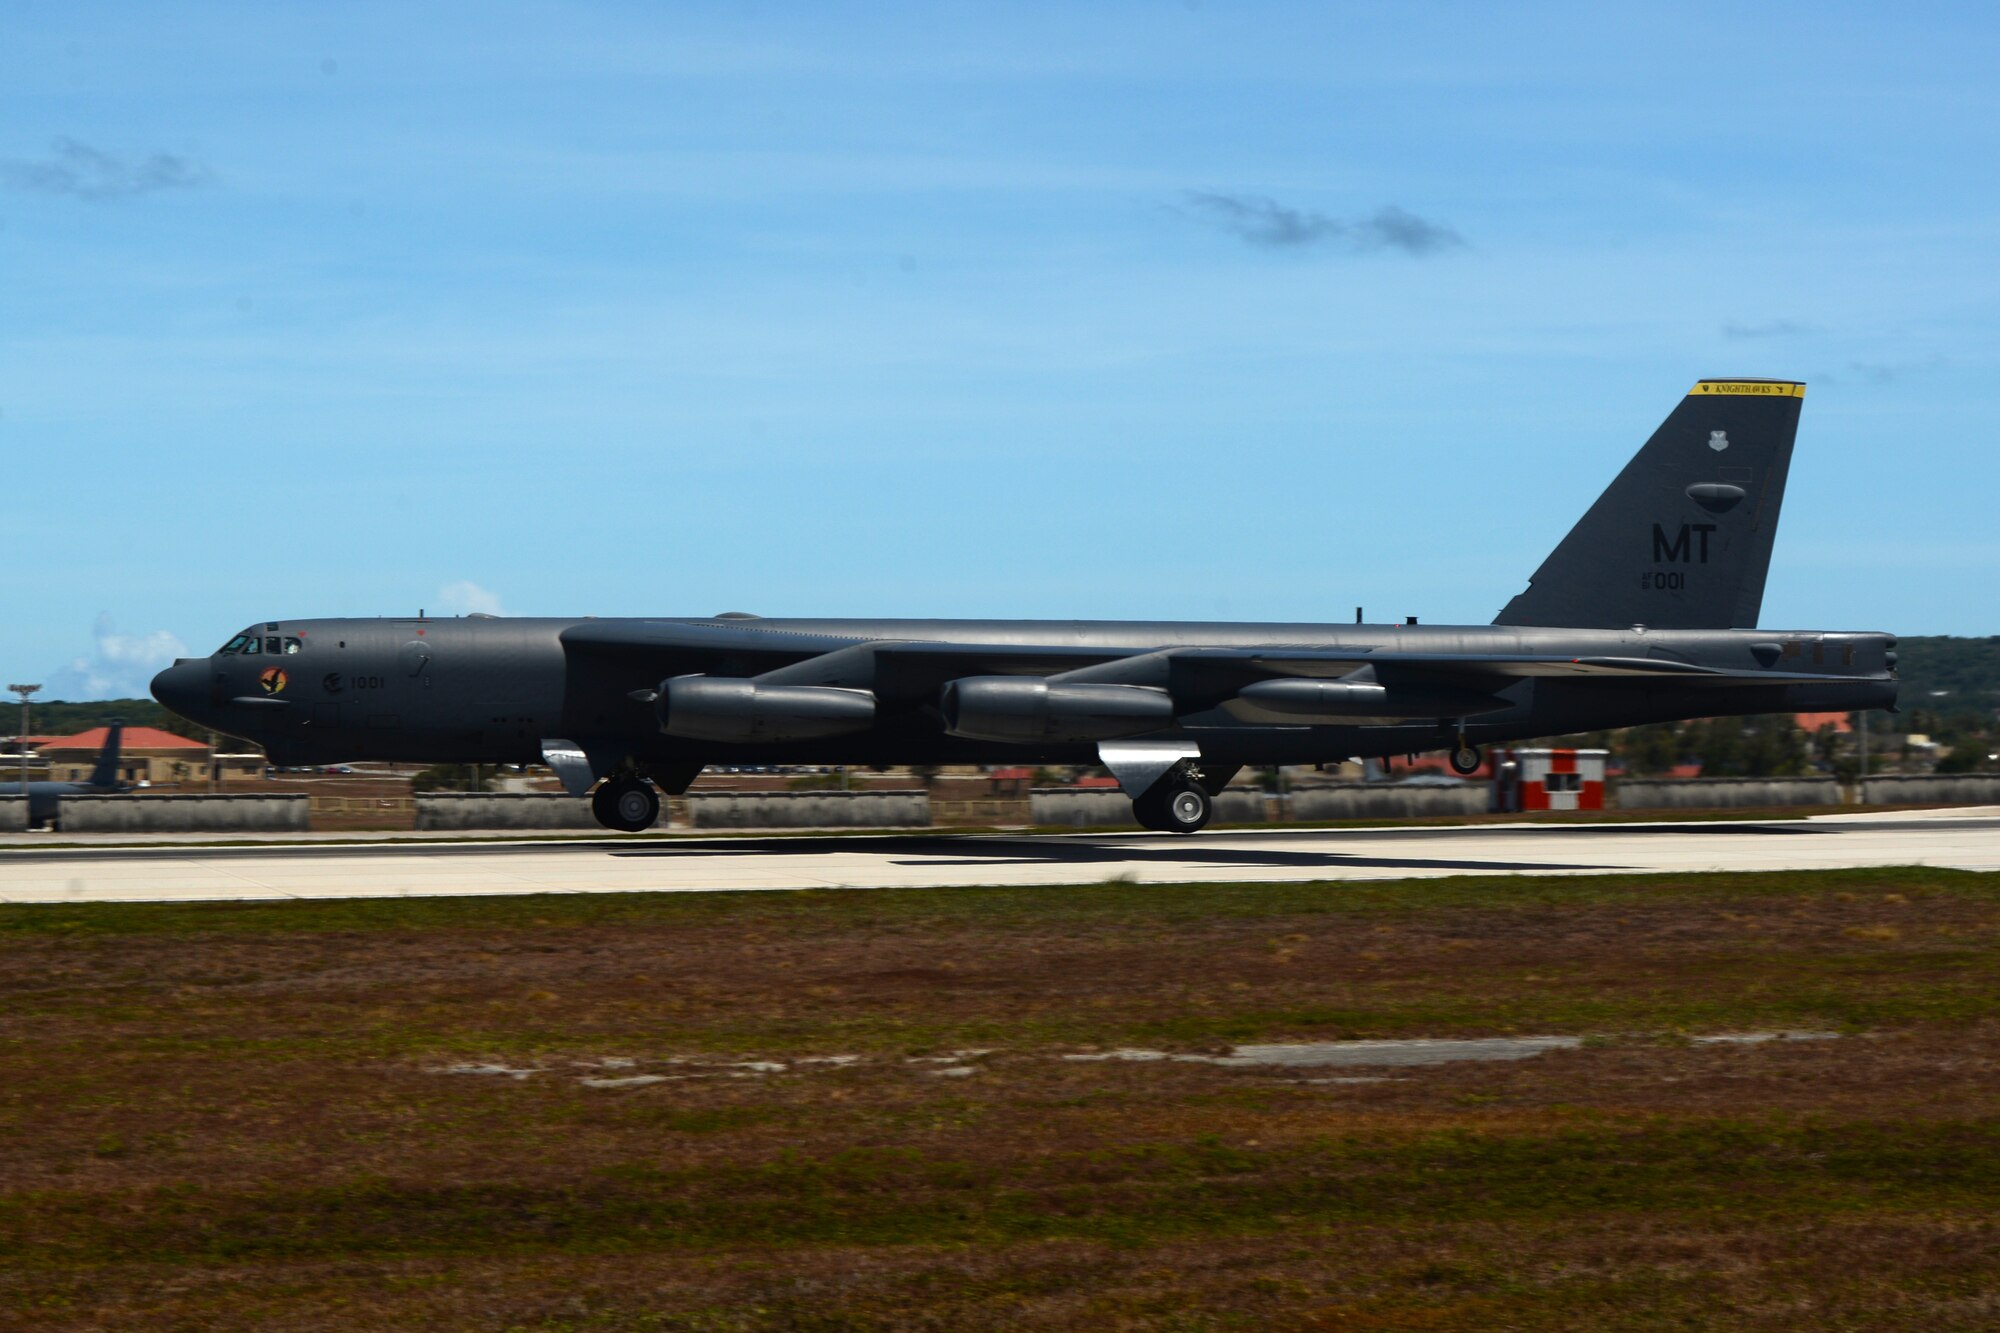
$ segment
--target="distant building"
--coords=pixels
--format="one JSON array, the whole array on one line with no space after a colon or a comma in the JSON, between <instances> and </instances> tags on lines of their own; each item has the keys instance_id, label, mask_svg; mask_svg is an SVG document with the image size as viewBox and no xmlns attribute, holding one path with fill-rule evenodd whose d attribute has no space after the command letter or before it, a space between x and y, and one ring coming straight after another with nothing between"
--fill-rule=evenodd
<instances>
[{"instance_id":1,"label":"distant building","mask_svg":"<svg viewBox=\"0 0 2000 1333\"><path fill-rule=\"evenodd\" d=\"M265 761L262 755L218 755L205 743L146 726L126 726L122 735L117 780L134 785L203 784L214 778L236 781L262 777ZM97 727L69 736L24 738L39 752L47 766L47 778L56 781L79 781L89 778L108 734L107 727Z\"/></svg>"}]
</instances>

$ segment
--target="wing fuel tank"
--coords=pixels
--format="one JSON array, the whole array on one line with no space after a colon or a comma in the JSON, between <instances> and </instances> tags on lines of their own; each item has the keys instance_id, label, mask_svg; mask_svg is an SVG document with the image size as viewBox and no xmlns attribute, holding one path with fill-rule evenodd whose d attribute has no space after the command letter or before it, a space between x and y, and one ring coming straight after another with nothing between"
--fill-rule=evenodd
<instances>
[{"instance_id":1,"label":"wing fuel tank","mask_svg":"<svg viewBox=\"0 0 2000 1333\"><path fill-rule=\"evenodd\" d=\"M756 680L695 675L663 681L654 704L663 732L674 737L732 744L813 740L862 732L874 725L876 700L870 691L837 687L759 684Z\"/></svg>"}]
</instances>

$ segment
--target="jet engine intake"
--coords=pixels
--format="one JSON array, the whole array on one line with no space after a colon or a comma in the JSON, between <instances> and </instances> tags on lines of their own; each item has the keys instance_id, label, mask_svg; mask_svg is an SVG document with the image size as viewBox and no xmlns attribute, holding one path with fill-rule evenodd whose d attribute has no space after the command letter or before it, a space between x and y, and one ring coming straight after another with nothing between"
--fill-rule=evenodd
<instances>
[{"instance_id":1,"label":"jet engine intake","mask_svg":"<svg viewBox=\"0 0 2000 1333\"><path fill-rule=\"evenodd\" d=\"M752 679L690 675L662 681L654 705L663 733L680 738L726 743L784 742L812 740L864 731L874 724L876 700L870 691L826 686L764 685Z\"/></svg>"},{"instance_id":2,"label":"jet engine intake","mask_svg":"<svg viewBox=\"0 0 2000 1333\"><path fill-rule=\"evenodd\" d=\"M1278 678L1246 684L1227 708L1248 720L1279 719L1299 723L1324 722L1400 721L1416 718L1461 718L1505 710L1514 706L1508 700L1485 692L1445 686L1387 686L1372 682L1328 680L1305 678Z\"/></svg>"},{"instance_id":3,"label":"jet engine intake","mask_svg":"<svg viewBox=\"0 0 2000 1333\"><path fill-rule=\"evenodd\" d=\"M1054 683L1039 677L967 677L946 684L940 702L948 733L965 738L1004 742L1095 741L1142 734L1172 724L1175 706L1166 691L1148 686L1095 683Z\"/></svg>"}]
</instances>

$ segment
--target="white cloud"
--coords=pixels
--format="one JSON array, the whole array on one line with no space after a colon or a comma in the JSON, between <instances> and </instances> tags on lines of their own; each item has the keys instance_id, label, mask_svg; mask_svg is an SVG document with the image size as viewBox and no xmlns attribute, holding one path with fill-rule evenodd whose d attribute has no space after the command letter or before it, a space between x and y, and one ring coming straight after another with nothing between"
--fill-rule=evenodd
<instances>
[{"instance_id":1,"label":"white cloud","mask_svg":"<svg viewBox=\"0 0 2000 1333\"><path fill-rule=\"evenodd\" d=\"M440 610L447 614L465 614L478 613L498 616L504 614L499 596L475 583L467 580L461 580L442 586L438 594Z\"/></svg>"},{"instance_id":2,"label":"white cloud","mask_svg":"<svg viewBox=\"0 0 2000 1333\"><path fill-rule=\"evenodd\" d=\"M99 200L133 196L165 190L203 187L213 180L212 174L205 165L175 154L157 153L139 160L127 160L68 137L59 137L53 141L50 158L38 161L0 160L0 178L15 188Z\"/></svg>"},{"instance_id":3,"label":"white cloud","mask_svg":"<svg viewBox=\"0 0 2000 1333\"><path fill-rule=\"evenodd\" d=\"M108 613L99 613L94 626L92 651L74 658L49 674L42 697L47 699L82 700L147 697L151 676L189 652L183 642L168 630L156 630L140 634L118 634Z\"/></svg>"}]
</instances>

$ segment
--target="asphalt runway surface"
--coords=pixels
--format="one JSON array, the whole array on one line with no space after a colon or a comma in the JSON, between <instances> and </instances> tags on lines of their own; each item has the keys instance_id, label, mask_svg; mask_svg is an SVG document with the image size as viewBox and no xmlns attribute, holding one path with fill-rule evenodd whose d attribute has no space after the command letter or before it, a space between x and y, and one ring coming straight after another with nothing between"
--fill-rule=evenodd
<instances>
[{"instance_id":1,"label":"asphalt runway surface","mask_svg":"<svg viewBox=\"0 0 2000 1333\"><path fill-rule=\"evenodd\" d=\"M326 844L309 842L255 846L39 847L17 836L0 852L0 903L141 902L567 893L1080 884L1114 879L1158 883L1400 879L1437 876L1824 869L1917 864L1972 870L2000 870L2000 806L1975 809L1829 816L1793 821L1246 830L1225 830L1188 837L1150 834L771 836L533 841Z\"/></svg>"}]
</instances>

